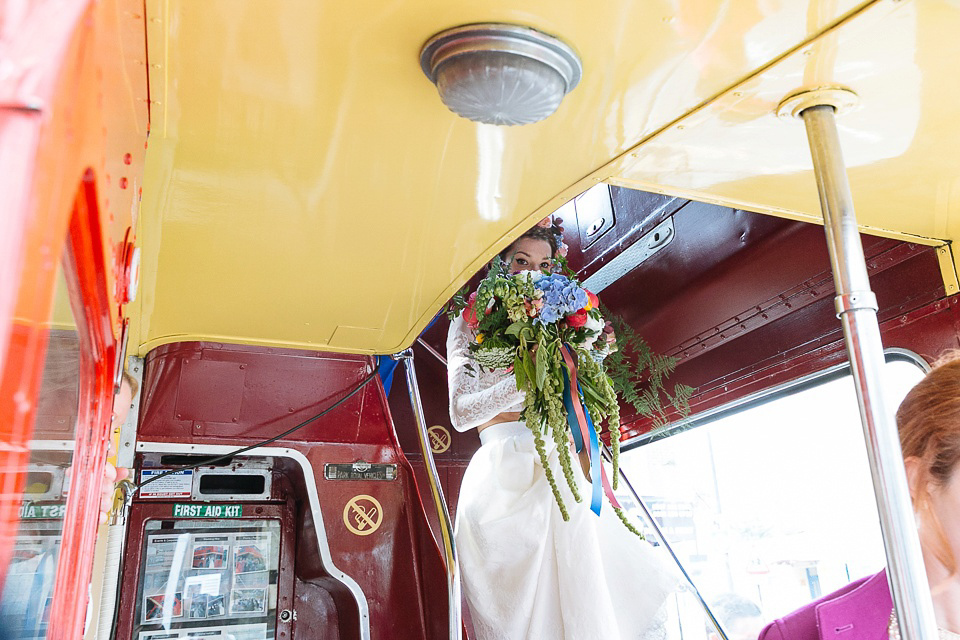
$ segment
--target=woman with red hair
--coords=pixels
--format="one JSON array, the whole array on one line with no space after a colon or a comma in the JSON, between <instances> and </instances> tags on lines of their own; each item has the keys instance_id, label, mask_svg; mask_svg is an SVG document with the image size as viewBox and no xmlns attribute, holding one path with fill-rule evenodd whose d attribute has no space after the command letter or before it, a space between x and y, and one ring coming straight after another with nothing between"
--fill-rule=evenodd
<instances>
[{"instance_id":1,"label":"woman with red hair","mask_svg":"<svg viewBox=\"0 0 960 640\"><path fill-rule=\"evenodd\" d=\"M897 411L897 422L911 497L914 507L922 553L931 593L940 638L960 640L960 572L957 567L960 556L960 352L951 352L940 359L929 373L909 392ZM799 640L835 638L879 640L883 638L900 639L900 632L886 578L886 571L853 583L770 624L760 635L760 640Z\"/></svg>"}]
</instances>

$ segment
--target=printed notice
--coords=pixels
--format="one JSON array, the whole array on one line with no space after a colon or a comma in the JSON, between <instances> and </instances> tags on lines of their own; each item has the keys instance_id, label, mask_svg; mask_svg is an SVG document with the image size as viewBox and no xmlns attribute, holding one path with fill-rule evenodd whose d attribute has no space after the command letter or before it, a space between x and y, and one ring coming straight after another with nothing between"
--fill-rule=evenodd
<instances>
[{"instance_id":1,"label":"printed notice","mask_svg":"<svg viewBox=\"0 0 960 640\"><path fill-rule=\"evenodd\" d=\"M147 572L153 572L160 571L169 572L173 565L174 559L178 557L182 560L190 540L190 534L181 534L177 535L160 535L148 536L145 567Z\"/></svg>"},{"instance_id":2,"label":"printed notice","mask_svg":"<svg viewBox=\"0 0 960 640\"><path fill-rule=\"evenodd\" d=\"M195 536L194 543L192 561L192 569L223 569L227 566L229 553L229 539L225 536Z\"/></svg>"},{"instance_id":3,"label":"printed notice","mask_svg":"<svg viewBox=\"0 0 960 640\"><path fill-rule=\"evenodd\" d=\"M136 617L137 623L132 638L136 640L183 640L187 638L211 638L223 640L275 640L274 622L260 623L276 615L280 523L272 521L258 527L239 530L206 522L197 525L180 520L173 522L183 528L161 529L146 536ZM23 545L23 557L38 555L38 544Z\"/></svg>"},{"instance_id":4,"label":"printed notice","mask_svg":"<svg viewBox=\"0 0 960 640\"><path fill-rule=\"evenodd\" d=\"M140 489L139 494L141 498L187 498L191 496L193 481L193 469L177 471L171 474L150 483ZM142 469L140 476L140 484L142 485L153 478L170 471L169 469Z\"/></svg>"},{"instance_id":5,"label":"printed notice","mask_svg":"<svg viewBox=\"0 0 960 640\"><path fill-rule=\"evenodd\" d=\"M268 630L266 624L246 624L244 625L233 625L193 627L167 631L154 631L142 632L137 636L138 640L187 640L191 639L202 640L268 640Z\"/></svg>"}]
</instances>

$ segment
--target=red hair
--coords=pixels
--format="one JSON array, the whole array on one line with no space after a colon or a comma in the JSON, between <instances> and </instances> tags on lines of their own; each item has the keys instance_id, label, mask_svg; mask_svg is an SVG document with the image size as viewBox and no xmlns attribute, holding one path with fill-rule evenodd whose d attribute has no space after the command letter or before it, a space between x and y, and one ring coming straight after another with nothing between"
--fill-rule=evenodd
<instances>
[{"instance_id":1,"label":"red hair","mask_svg":"<svg viewBox=\"0 0 960 640\"><path fill-rule=\"evenodd\" d=\"M938 518L931 508L926 486L931 482L940 487L946 486L960 466L960 351L951 351L942 355L930 371L907 395L897 411L896 418L904 459L914 457L920 460L922 474L914 500L914 507L927 515L935 525L940 545L933 551L951 573L957 572L957 563Z\"/></svg>"}]
</instances>

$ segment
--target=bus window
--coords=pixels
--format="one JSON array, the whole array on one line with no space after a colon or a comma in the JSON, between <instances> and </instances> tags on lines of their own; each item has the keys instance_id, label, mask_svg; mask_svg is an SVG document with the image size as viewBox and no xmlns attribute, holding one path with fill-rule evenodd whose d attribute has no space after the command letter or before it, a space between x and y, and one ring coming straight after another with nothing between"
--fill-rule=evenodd
<instances>
[{"instance_id":1,"label":"bus window","mask_svg":"<svg viewBox=\"0 0 960 640\"><path fill-rule=\"evenodd\" d=\"M20 510L20 524L0 601L0 628L12 638L32 640L46 638L67 498L70 490L72 449L79 405L80 345L62 267L58 275L53 309L48 326L48 341L40 390L38 395L34 431Z\"/></svg>"},{"instance_id":2,"label":"bus window","mask_svg":"<svg viewBox=\"0 0 960 640\"><path fill-rule=\"evenodd\" d=\"M629 449L622 457L624 471L646 503L681 562L732 640L755 639L764 623L785 614L860 577L879 571L885 563L879 522L852 378L849 373L781 392L744 410L731 410L700 426ZM888 360L884 373L891 415L908 390L923 376L923 371L914 361ZM712 638L708 628L691 630L698 623L684 625L682 638ZM637 509L630 496L624 507Z\"/></svg>"}]
</instances>

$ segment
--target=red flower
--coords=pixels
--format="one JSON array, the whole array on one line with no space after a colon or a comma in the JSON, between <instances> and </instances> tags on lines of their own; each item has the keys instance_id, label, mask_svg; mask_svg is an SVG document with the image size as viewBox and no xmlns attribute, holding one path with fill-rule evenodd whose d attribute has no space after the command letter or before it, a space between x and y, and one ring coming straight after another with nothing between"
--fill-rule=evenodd
<instances>
[{"instance_id":1,"label":"red flower","mask_svg":"<svg viewBox=\"0 0 960 640\"><path fill-rule=\"evenodd\" d=\"M462 316L468 327L472 329L477 329L479 325L479 321L477 316L475 307L476 299L476 292L472 292L469 297L467 305L462 312Z\"/></svg>"},{"instance_id":2,"label":"red flower","mask_svg":"<svg viewBox=\"0 0 960 640\"><path fill-rule=\"evenodd\" d=\"M573 314L566 316L566 323L573 328L581 328L587 323L588 314L586 310L582 309Z\"/></svg>"}]
</instances>

